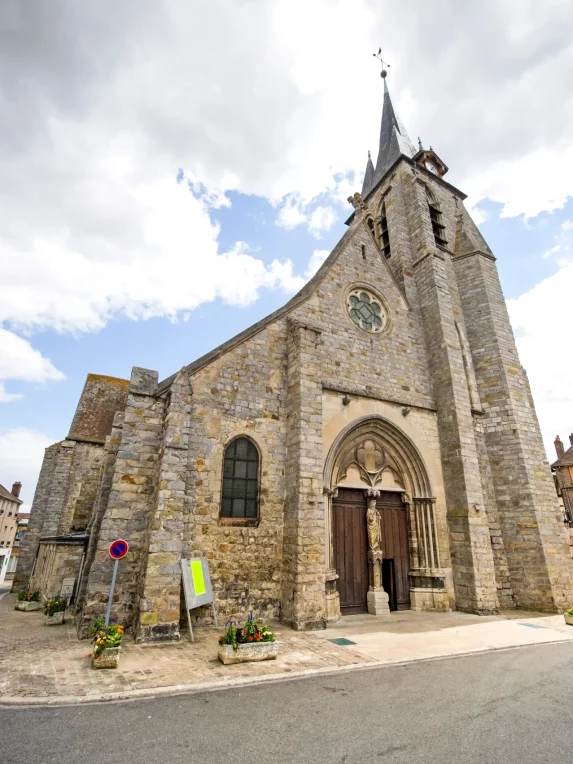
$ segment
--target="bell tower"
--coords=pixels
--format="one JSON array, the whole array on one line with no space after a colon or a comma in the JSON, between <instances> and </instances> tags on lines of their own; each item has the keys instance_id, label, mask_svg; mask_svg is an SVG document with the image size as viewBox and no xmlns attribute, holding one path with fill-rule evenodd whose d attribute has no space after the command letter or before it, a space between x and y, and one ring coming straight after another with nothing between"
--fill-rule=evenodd
<instances>
[{"instance_id":1,"label":"bell tower","mask_svg":"<svg viewBox=\"0 0 573 764\"><path fill-rule=\"evenodd\" d=\"M369 154L362 192L351 197L355 211L349 223L357 216L364 221L408 302L414 323L422 325L425 350L437 416L457 609L483 613L495 613L500 606L552 611L565 607L573 599L573 569L526 374L520 363L495 262L495 258L463 204L466 195L445 179L449 168L431 146L426 150L419 138L416 150L392 103L387 83L387 70L379 51L384 89L379 148L375 165Z\"/></svg>"}]
</instances>

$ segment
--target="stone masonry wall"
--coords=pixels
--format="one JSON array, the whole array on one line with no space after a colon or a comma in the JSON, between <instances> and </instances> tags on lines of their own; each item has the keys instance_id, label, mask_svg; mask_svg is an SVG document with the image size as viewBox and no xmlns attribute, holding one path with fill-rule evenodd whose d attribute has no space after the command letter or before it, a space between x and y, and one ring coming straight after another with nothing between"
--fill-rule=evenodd
<instances>
[{"instance_id":1,"label":"stone masonry wall","mask_svg":"<svg viewBox=\"0 0 573 764\"><path fill-rule=\"evenodd\" d=\"M282 603L282 620L298 629L325 628L326 608L325 589L326 583L325 538L325 518L322 498L323 482L322 435L322 388L319 374L321 355L317 350L322 342L320 330L291 319L288 324L287 401L287 448L285 469L286 493L284 520Z\"/></svg>"},{"instance_id":2,"label":"stone masonry wall","mask_svg":"<svg viewBox=\"0 0 573 764\"><path fill-rule=\"evenodd\" d=\"M121 443L117 453L113 478L107 506L101 525L96 553L89 573L83 616L90 618L104 614L111 581L113 562L109 555L109 545L116 538L125 538L129 544L129 553L120 561L112 610L112 619L131 629L136 615L140 579L144 572L149 545L148 528L156 499L159 453L163 429L164 401L156 399L157 372L133 367L125 411Z\"/></svg>"},{"instance_id":3,"label":"stone masonry wall","mask_svg":"<svg viewBox=\"0 0 573 764\"><path fill-rule=\"evenodd\" d=\"M87 636L87 629L92 618L100 614L101 608L100 603L95 602L96 608L95 612L84 612L85 601L89 575L97 550L101 525L107 506L112 487L117 453L121 443L124 416L124 412L116 412L114 419L111 433L106 439L99 483L91 517L86 530L89 535L89 539L83 571L78 587L78 593L76 599L76 625L78 629L78 636L83 637Z\"/></svg>"},{"instance_id":4,"label":"stone masonry wall","mask_svg":"<svg viewBox=\"0 0 573 764\"><path fill-rule=\"evenodd\" d=\"M66 496L61 510L57 532L61 535L71 532L85 530L91 516L98 488L103 452L103 446L99 444L72 441L74 446L68 478L68 482Z\"/></svg>"},{"instance_id":5,"label":"stone masonry wall","mask_svg":"<svg viewBox=\"0 0 573 764\"><path fill-rule=\"evenodd\" d=\"M447 501L452 563L457 608L474 612L495 612L498 607L494 566L475 436L468 385L454 310L455 306L455 280L452 275L450 255L437 249L433 238L425 189L412 178L410 173L404 172L402 177L407 205L407 212L416 259L413 264L416 278L418 297L426 332L426 341L437 408Z\"/></svg>"},{"instance_id":6,"label":"stone masonry wall","mask_svg":"<svg viewBox=\"0 0 573 764\"><path fill-rule=\"evenodd\" d=\"M46 449L33 500L27 530L21 545L17 568L13 580L12 591L16 591L27 586L33 570L44 522L47 499L50 493L52 480L60 449L60 443L56 443Z\"/></svg>"},{"instance_id":7,"label":"stone masonry wall","mask_svg":"<svg viewBox=\"0 0 573 764\"><path fill-rule=\"evenodd\" d=\"M30 583L31 589L39 590L44 601L48 600L59 595L65 578L76 578L80 567L83 550L83 544L70 544L48 543L44 542L39 545L37 565Z\"/></svg>"},{"instance_id":8,"label":"stone masonry wall","mask_svg":"<svg viewBox=\"0 0 573 764\"><path fill-rule=\"evenodd\" d=\"M145 571L140 580L138 603L138 618L137 641L175 640L179 638L181 587L181 571L180 562L182 557L185 505L187 485L189 480L188 455L191 403L191 388L188 374L181 372L176 378L170 388L167 398L164 429L159 462L157 500L150 519L148 552L145 563Z\"/></svg>"},{"instance_id":9,"label":"stone masonry wall","mask_svg":"<svg viewBox=\"0 0 573 764\"><path fill-rule=\"evenodd\" d=\"M250 611L262 619L280 616L283 517L285 486L284 474L286 418L285 409L286 323L283 318L192 375L188 473L185 503L183 557L207 557L217 610L221 621L231 618L244 619ZM247 436L256 444L260 455L260 507L258 520L219 517L221 494L224 451L230 441L239 436ZM191 617L202 622L211 619L210 607L193 612Z\"/></svg>"},{"instance_id":10,"label":"stone masonry wall","mask_svg":"<svg viewBox=\"0 0 573 764\"><path fill-rule=\"evenodd\" d=\"M459 255L455 264L481 398L485 409L484 428L504 544L514 596L518 607L545 610L561 609L570 603L573 596L572 567L551 475L546 460L539 427L526 375L520 364L494 260L488 253L478 251ZM473 225L469 219L464 225Z\"/></svg>"}]
</instances>

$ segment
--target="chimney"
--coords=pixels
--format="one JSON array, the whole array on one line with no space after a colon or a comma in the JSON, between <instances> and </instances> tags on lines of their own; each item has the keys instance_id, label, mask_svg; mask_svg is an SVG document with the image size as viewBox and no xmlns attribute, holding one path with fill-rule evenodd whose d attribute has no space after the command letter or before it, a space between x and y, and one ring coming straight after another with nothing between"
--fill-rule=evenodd
<instances>
[{"instance_id":1,"label":"chimney","mask_svg":"<svg viewBox=\"0 0 573 764\"><path fill-rule=\"evenodd\" d=\"M571 445L573 446L573 432L569 437Z\"/></svg>"},{"instance_id":2,"label":"chimney","mask_svg":"<svg viewBox=\"0 0 573 764\"><path fill-rule=\"evenodd\" d=\"M559 459L564 453L564 447L559 435L555 437L554 443L557 456Z\"/></svg>"},{"instance_id":3,"label":"chimney","mask_svg":"<svg viewBox=\"0 0 573 764\"><path fill-rule=\"evenodd\" d=\"M20 493L22 485L21 482L15 482L12 487L12 491L11 492L14 497L19 498Z\"/></svg>"}]
</instances>

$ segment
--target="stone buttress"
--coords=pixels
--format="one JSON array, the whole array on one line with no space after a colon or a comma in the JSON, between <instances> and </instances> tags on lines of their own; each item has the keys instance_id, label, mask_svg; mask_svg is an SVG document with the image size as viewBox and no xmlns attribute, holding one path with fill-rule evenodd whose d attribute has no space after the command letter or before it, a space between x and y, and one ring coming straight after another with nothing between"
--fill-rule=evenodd
<instances>
[{"instance_id":1,"label":"stone buttress","mask_svg":"<svg viewBox=\"0 0 573 764\"><path fill-rule=\"evenodd\" d=\"M115 460L113 476L107 504L101 523L96 550L87 577L84 610L84 618L105 612L112 575L113 561L109 555L109 546L114 539L123 538L129 542L129 551L119 564L111 618L131 629L136 622L137 602L148 556L150 519L155 507L157 492L159 458L163 427L164 401L156 397L157 383L157 372L133 367L124 414L121 440Z\"/></svg>"},{"instance_id":2,"label":"stone buttress","mask_svg":"<svg viewBox=\"0 0 573 764\"><path fill-rule=\"evenodd\" d=\"M503 541L511 586L518 607L539 610L560 610L570 605L573 597L572 570L563 525L526 374L520 363L493 255L466 211L459 216L454 266L462 303L480 396L484 407L483 426L499 519L498 535Z\"/></svg>"}]
</instances>

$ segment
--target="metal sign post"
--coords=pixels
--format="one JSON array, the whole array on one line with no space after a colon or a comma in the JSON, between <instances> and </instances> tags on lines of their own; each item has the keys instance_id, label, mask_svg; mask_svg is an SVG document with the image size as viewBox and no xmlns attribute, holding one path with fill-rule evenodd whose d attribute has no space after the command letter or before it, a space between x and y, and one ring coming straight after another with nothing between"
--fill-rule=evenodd
<instances>
[{"instance_id":1,"label":"metal sign post","mask_svg":"<svg viewBox=\"0 0 573 764\"><path fill-rule=\"evenodd\" d=\"M109 546L109 553L114 561L114 565L108 603L105 618L105 627L108 628L110 617L117 574L119 559L123 558L127 553L129 548L127 541L122 539L118 539Z\"/></svg>"},{"instance_id":2,"label":"metal sign post","mask_svg":"<svg viewBox=\"0 0 573 764\"><path fill-rule=\"evenodd\" d=\"M199 558L197 559L182 559L181 563L184 593L185 597L188 623L191 641L194 642L194 638L190 615L190 610L206 605L211 604L213 613L214 624L217 626L217 619L209 573L207 558Z\"/></svg>"}]
</instances>

